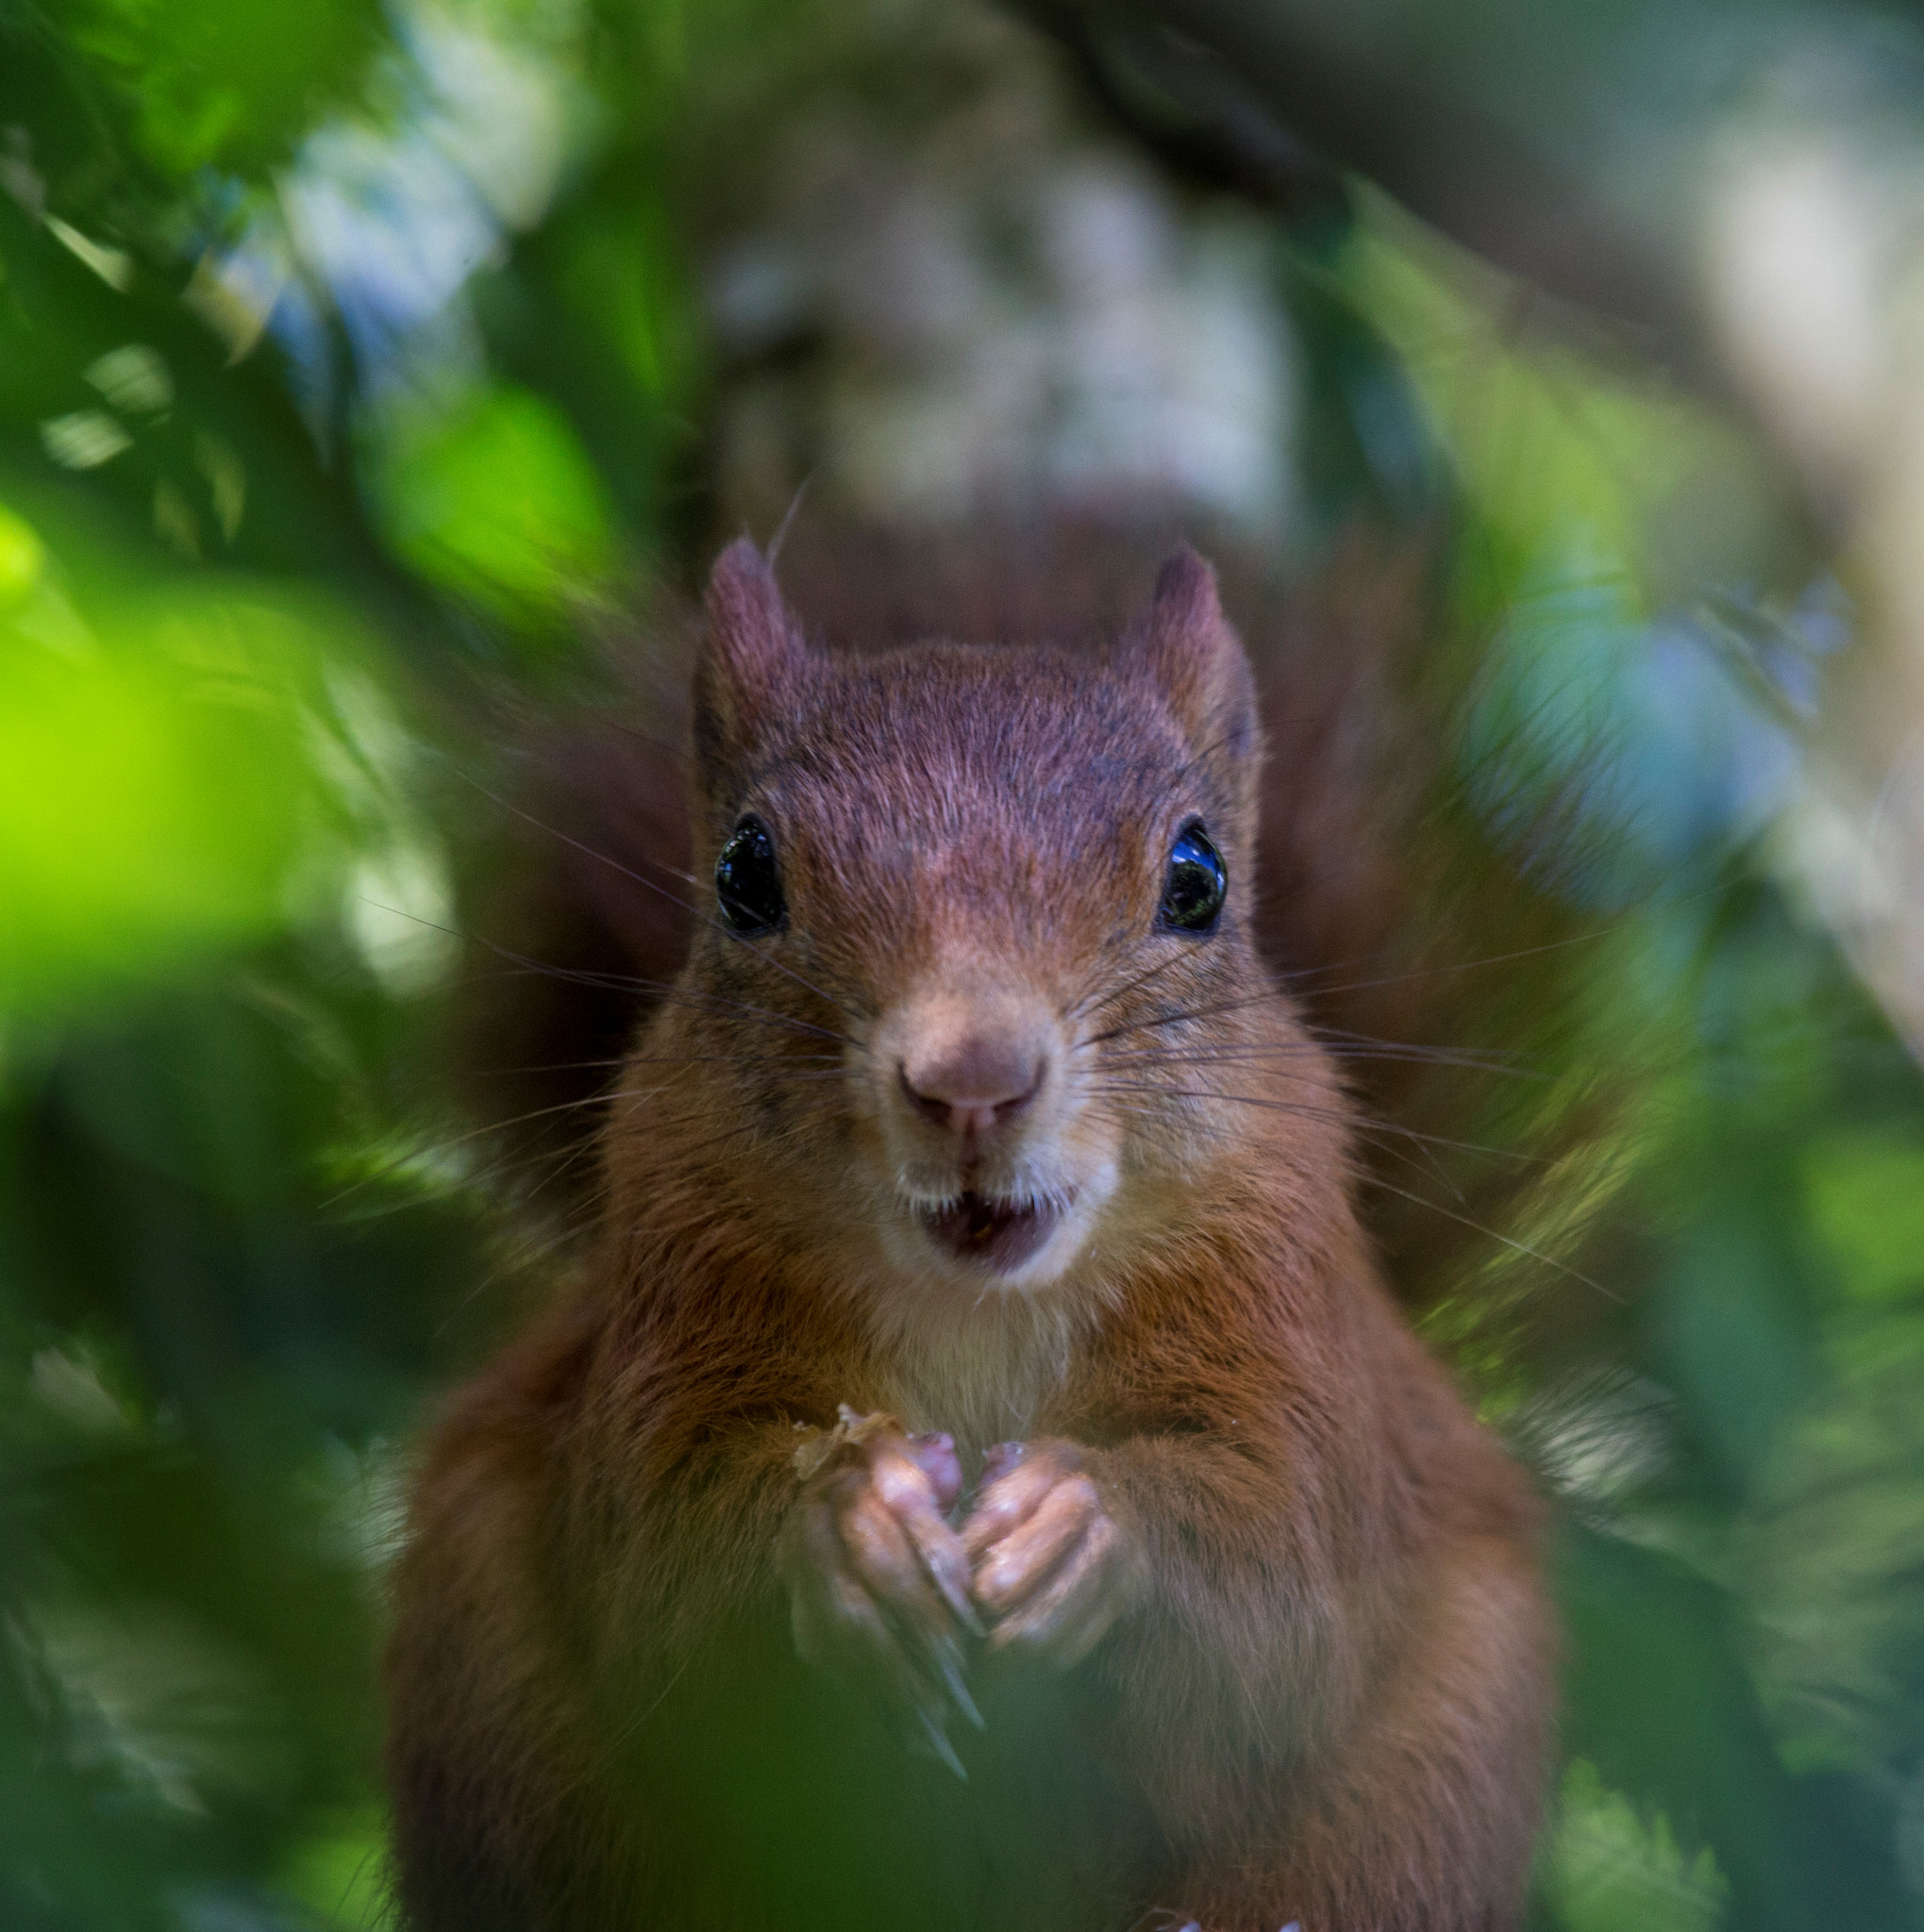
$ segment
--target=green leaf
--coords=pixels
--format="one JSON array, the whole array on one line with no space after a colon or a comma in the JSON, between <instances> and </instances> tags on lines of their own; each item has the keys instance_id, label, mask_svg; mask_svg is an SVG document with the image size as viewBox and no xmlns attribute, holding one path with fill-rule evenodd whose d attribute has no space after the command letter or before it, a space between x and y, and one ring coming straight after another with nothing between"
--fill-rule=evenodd
<instances>
[{"instance_id":1,"label":"green leaf","mask_svg":"<svg viewBox=\"0 0 1924 1932\"><path fill-rule=\"evenodd\" d=\"M1570 1764L1563 1784L1559 1821L1550 1845L1547 1889L1566 1932L1708 1932L1721 1920L1728 1891L1708 1848L1688 1860L1680 1850L1668 1822L1659 1813L1646 1824L1624 1794L1608 1789L1593 1765L1581 1758Z\"/></svg>"},{"instance_id":2,"label":"green leaf","mask_svg":"<svg viewBox=\"0 0 1924 1932\"><path fill-rule=\"evenodd\" d=\"M134 141L148 161L179 179L206 167L252 172L283 158L333 98L340 98L361 79L383 38L383 11L370 0L314 0L301 8L296 31L287 17L252 0L85 0L72 9L70 32L90 65L127 94Z\"/></svg>"},{"instance_id":3,"label":"green leaf","mask_svg":"<svg viewBox=\"0 0 1924 1932\"><path fill-rule=\"evenodd\" d=\"M1924 1145L1914 1137L1857 1131L1831 1135L1815 1143L1806 1156L1805 1174L1812 1222L1849 1295L1864 1301L1883 1301L1924 1287Z\"/></svg>"},{"instance_id":4,"label":"green leaf","mask_svg":"<svg viewBox=\"0 0 1924 1932\"><path fill-rule=\"evenodd\" d=\"M15 586L10 608L0 603L0 1008L19 1009L67 1002L106 983L153 975L207 948L262 933L284 922L287 881L316 791L302 709L331 641L324 613L244 580L215 576L128 583L99 608L78 611L48 571L37 534L8 511L0 522L0 583Z\"/></svg>"},{"instance_id":5,"label":"green leaf","mask_svg":"<svg viewBox=\"0 0 1924 1932\"><path fill-rule=\"evenodd\" d=\"M565 416L544 399L524 389L501 388L469 399L443 417L398 429L379 469L375 489L390 542L401 557L426 578L517 628L542 633L555 629L577 602L594 593L611 567L614 550L608 507L600 480Z\"/></svg>"}]
</instances>

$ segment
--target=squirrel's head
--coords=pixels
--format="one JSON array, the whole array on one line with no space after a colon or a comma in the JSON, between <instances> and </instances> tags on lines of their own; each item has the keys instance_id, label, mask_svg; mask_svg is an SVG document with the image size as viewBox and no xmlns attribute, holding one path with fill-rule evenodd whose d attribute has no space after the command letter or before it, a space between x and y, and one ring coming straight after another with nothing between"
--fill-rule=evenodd
<instances>
[{"instance_id":1,"label":"squirrel's head","mask_svg":"<svg viewBox=\"0 0 1924 1932\"><path fill-rule=\"evenodd\" d=\"M1041 1289L1181 1221L1229 1137L1249 1132L1248 1110L1224 1105L1223 1057L1294 1024L1279 1011L1251 945L1252 825L1261 746L1252 677L1206 562L1185 548L1163 567L1148 611L1106 655L937 643L876 655L833 655L808 641L759 551L743 540L714 566L694 692L696 889L706 901L675 1026L705 1038L730 1098L712 1092L717 1158L797 1237L828 1224L889 1274L957 1291Z\"/></svg>"}]
</instances>

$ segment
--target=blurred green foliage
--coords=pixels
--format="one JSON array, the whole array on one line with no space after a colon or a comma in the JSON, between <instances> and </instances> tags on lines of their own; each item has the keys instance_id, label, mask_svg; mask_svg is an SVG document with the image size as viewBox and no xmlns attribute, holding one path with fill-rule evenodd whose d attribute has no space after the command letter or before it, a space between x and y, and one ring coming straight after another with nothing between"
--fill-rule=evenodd
<instances>
[{"instance_id":1,"label":"blurred green foliage","mask_svg":"<svg viewBox=\"0 0 1924 1932\"><path fill-rule=\"evenodd\" d=\"M435 1141L408 1072L432 1052L431 993L447 979L450 808L428 750L443 696L478 673L541 684L645 568L677 561L700 515L703 415L718 378L693 281L701 235L760 94L847 68L873 95L889 92L856 13L748 4L403 8L326 0L292 17L250 0L0 0L0 1924L24 1929L372 1927L383 1917L374 1657L410 1432L433 1391L491 1330L513 1267L460 1144ZM1799 613L1800 551L1679 551L1680 504L1763 494L1742 444L1715 417L1581 361L1516 353L1388 209L1277 243L1303 360L1307 523L1329 530L1355 511L1448 523L1454 614L1482 654L1460 758L1471 796L1497 744L1555 788L1585 774L1626 854L1610 876L1570 875L1602 927L1591 1036L1648 1060L1624 1173L1581 1259L1610 1292L1490 1403L1564 1503L1560 1573L1571 1636L1563 1808L1545 1848L1539 1923L1571 1932L1924 1923L1924 1107L1916 1070L1775 864L1765 779L1795 754L1824 649ZM452 61L526 140L512 167L474 153L441 92ZM1665 627L1680 605L1736 583L1717 658ZM441 201L411 226L391 204L409 186Z\"/></svg>"},{"instance_id":2,"label":"blurred green foliage","mask_svg":"<svg viewBox=\"0 0 1924 1932\"><path fill-rule=\"evenodd\" d=\"M605 581L613 558L610 516L599 478L560 410L527 390L503 389L464 399L458 409L395 431L383 447L376 490L384 531L398 557L428 582L462 597L506 625L539 633L563 625L581 589Z\"/></svg>"},{"instance_id":3,"label":"blurred green foliage","mask_svg":"<svg viewBox=\"0 0 1924 1932\"><path fill-rule=\"evenodd\" d=\"M190 4L159 4L159 0L103 0L65 8L50 50L70 51L109 115L125 130L135 153L163 175L184 180L207 166L252 173L285 160L294 141L329 101L347 98L362 78L384 29L381 9L370 4L332 4L307 14L301 35L288 34L285 22L249 0L190 0Z\"/></svg>"}]
</instances>

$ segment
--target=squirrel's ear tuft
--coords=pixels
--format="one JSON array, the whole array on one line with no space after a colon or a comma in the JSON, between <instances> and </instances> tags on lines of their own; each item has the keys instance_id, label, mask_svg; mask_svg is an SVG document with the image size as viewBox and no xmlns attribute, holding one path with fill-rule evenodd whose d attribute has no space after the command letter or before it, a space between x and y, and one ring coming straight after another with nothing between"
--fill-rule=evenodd
<instances>
[{"instance_id":1,"label":"squirrel's ear tuft","mask_svg":"<svg viewBox=\"0 0 1924 1932\"><path fill-rule=\"evenodd\" d=\"M753 747L767 720L784 708L784 689L812 656L799 625L785 604L768 561L745 536L725 549L711 570L704 603L705 639L695 666L694 717L696 754L706 762L733 760Z\"/></svg>"},{"instance_id":2,"label":"squirrel's ear tuft","mask_svg":"<svg viewBox=\"0 0 1924 1932\"><path fill-rule=\"evenodd\" d=\"M1242 642L1221 609L1213 568L1185 543L1163 563L1158 575L1152 604L1141 632L1139 655L1171 704L1199 755L1225 751L1233 761L1248 758L1258 746L1255 684Z\"/></svg>"}]
</instances>

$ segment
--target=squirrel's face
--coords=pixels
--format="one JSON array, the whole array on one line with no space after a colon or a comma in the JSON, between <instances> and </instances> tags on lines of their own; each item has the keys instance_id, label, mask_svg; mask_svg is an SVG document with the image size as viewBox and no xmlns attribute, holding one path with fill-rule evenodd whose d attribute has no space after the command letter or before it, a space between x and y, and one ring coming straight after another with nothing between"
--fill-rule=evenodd
<instances>
[{"instance_id":1,"label":"squirrel's face","mask_svg":"<svg viewBox=\"0 0 1924 1932\"><path fill-rule=\"evenodd\" d=\"M1196 1047L1234 1045L1251 1022L1276 1032L1249 941L1250 824L1258 747L1251 679L1205 564L1185 551L1165 567L1146 623L1106 659L1054 652L935 645L866 658L828 656L805 642L761 557L744 541L716 565L694 707L701 778L698 862L713 866L715 897L690 968L703 1024L723 1034L732 1015L760 1015L759 1043L728 1074L782 1174L761 1176L774 1212L861 1239L888 1274L966 1291L1040 1289L1179 1219L1227 1125L1185 1069Z\"/></svg>"}]
</instances>

